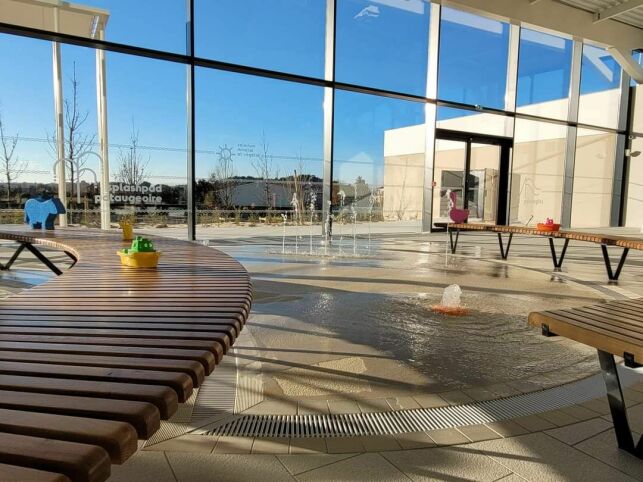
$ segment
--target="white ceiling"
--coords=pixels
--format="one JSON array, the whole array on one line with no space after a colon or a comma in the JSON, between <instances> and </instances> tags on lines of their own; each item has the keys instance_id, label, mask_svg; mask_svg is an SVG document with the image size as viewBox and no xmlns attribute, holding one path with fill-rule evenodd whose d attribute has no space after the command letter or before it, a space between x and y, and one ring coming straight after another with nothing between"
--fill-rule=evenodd
<instances>
[{"instance_id":1,"label":"white ceiling","mask_svg":"<svg viewBox=\"0 0 643 482\"><path fill-rule=\"evenodd\" d=\"M557 0L558 2L582 9L594 13L616 6L623 4L627 4L630 0ZM619 21L639 28L643 28L643 4L613 17L612 20Z\"/></svg>"}]
</instances>

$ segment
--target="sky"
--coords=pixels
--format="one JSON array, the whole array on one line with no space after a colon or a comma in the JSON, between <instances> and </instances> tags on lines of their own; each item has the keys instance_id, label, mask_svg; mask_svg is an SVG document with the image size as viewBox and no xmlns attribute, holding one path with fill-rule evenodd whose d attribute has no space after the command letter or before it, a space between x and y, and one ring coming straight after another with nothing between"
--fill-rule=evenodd
<instances>
[{"instance_id":1,"label":"sky","mask_svg":"<svg viewBox=\"0 0 643 482\"><path fill-rule=\"evenodd\" d=\"M319 87L200 68L196 71L196 97L197 177L208 177L223 147L231 149L237 175L256 175L252 163L264 144L274 157L274 175L288 176L302 163L308 173L322 176L324 91ZM320 78L325 71L325 0L195 0L196 56ZM112 173L133 129L138 132L143 154L149 161L152 183L186 183L186 65L107 52L108 125ZM337 81L423 96L426 82L429 16L428 4L420 0L338 0L335 73ZM46 139L54 132L51 50L50 42L0 34L0 106L8 133L19 133L18 155L30 163L24 180L51 178L54 155ZM503 109L509 32L508 24L443 7L438 92L441 99ZM384 130L424 123L424 104L344 91L337 91L335 102L335 180L352 183L358 176L375 185L382 184ZM82 3L110 11L106 38L112 41L180 53L185 53L185 2L181 0L86 0ZM571 40L522 29L517 106L567 97L568 90ZM79 84L79 106L89 114L83 129L89 136L97 134L94 50L63 44L64 96L70 97L70 80L74 67ZM621 76L617 64L600 49L587 46L583 60L582 93L618 87ZM451 109L441 111L442 118L468 114ZM97 171L96 161L87 161Z\"/></svg>"}]
</instances>

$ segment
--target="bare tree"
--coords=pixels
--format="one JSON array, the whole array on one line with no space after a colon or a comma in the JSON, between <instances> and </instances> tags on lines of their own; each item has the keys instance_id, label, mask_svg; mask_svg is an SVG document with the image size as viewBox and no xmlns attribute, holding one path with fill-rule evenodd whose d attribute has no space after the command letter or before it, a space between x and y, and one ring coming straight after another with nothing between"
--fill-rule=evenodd
<instances>
[{"instance_id":1,"label":"bare tree","mask_svg":"<svg viewBox=\"0 0 643 482\"><path fill-rule=\"evenodd\" d=\"M306 164L304 161L300 150L297 156L296 168L294 169L292 179L287 178L287 188L290 193L289 198L293 199L293 193L297 202L297 208L294 214L298 214L298 218L294 221L298 224L303 224L303 214L305 210L304 204L305 200L304 191L304 180L302 180L302 175L306 170Z\"/></svg>"},{"instance_id":2,"label":"bare tree","mask_svg":"<svg viewBox=\"0 0 643 482\"><path fill-rule=\"evenodd\" d=\"M82 128L88 118L89 114L88 110L83 111L80 107L78 96L80 83L76 76L75 61L73 65L72 75L69 80L71 84L71 98L64 99L64 109L65 137L64 141L66 158L66 164L71 184L71 199L74 200L75 188L79 183L79 178L87 161L86 153L90 151L96 140L96 134L90 135L82 132ZM56 152L56 144L54 136L49 136L49 143L53 151Z\"/></svg>"},{"instance_id":3,"label":"bare tree","mask_svg":"<svg viewBox=\"0 0 643 482\"><path fill-rule=\"evenodd\" d=\"M264 131L262 134L262 140L259 153L251 163L256 173L258 178L262 179L264 183L265 206L269 209L272 205L272 189L269 180L278 176L278 170L273 168L273 156L270 152L268 143Z\"/></svg>"},{"instance_id":4,"label":"bare tree","mask_svg":"<svg viewBox=\"0 0 643 482\"><path fill-rule=\"evenodd\" d=\"M19 137L18 132L13 136L6 135L4 121L0 110L0 141L2 149L0 153L0 173L6 181L6 198L8 205L11 192L11 183L15 180L26 170L27 162L20 161L17 155L14 157L16 147L18 143Z\"/></svg>"},{"instance_id":5,"label":"bare tree","mask_svg":"<svg viewBox=\"0 0 643 482\"><path fill-rule=\"evenodd\" d=\"M218 159L216 164L210 175L210 181L214 184L221 202L224 208L228 208L233 207L233 200L234 190L239 182L235 179L236 173L231 149L226 145L220 148Z\"/></svg>"},{"instance_id":6,"label":"bare tree","mask_svg":"<svg viewBox=\"0 0 643 482\"><path fill-rule=\"evenodd\" d=\"M149 156L146 160L139 150L139 131L135 129L133 122L130 137L130 142L128 147L120 149L118 157L119 163L115 176L118 181L124 184L133 185L138 185L142 183L148 174Z\"/></svg>"}]
</instances>

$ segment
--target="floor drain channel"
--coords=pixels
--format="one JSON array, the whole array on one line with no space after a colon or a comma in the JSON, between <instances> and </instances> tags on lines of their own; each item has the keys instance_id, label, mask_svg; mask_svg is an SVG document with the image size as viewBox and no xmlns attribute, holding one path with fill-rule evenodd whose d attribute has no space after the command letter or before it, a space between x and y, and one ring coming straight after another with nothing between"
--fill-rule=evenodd
<instances>
[{"instance_id":1,"label":"floor drain channel","mask_svg":"<svg viewBox=\"0 0 643 482\"><path fill-rule=\"evenodd\" d=\"M492 423L565 407L606 395L601 375L595 375L583 380L545 390L498 399L462 405L433 408L366 413L303 415L242 415L233 420L202 434L209 435L252 437L341 437L397 434ZM623 369L622 380L624 385L631 383L635 375Z\"/></svg>"}]
</instances>

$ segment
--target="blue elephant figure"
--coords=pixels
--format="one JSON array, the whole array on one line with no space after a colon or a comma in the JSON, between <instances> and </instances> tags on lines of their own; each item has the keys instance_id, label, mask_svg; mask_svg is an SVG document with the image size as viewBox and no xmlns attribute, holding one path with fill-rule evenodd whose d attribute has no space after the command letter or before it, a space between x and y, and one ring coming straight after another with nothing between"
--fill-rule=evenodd
<instances>
[{"instance_id":1,"label":"blue elephant figure","mask_svg":"<svg viewBox=\"0 0 643 482\"><path fill-rule=\"evenodd\" d=\"M60 214L66 214L65 208L61 201L57 198L53 198L46 199L39 197L30 199L25 203L24 214L25 222L31 225L32 229L40 229L53 230L56 217Z\"/></svg>"}]
</instances>

